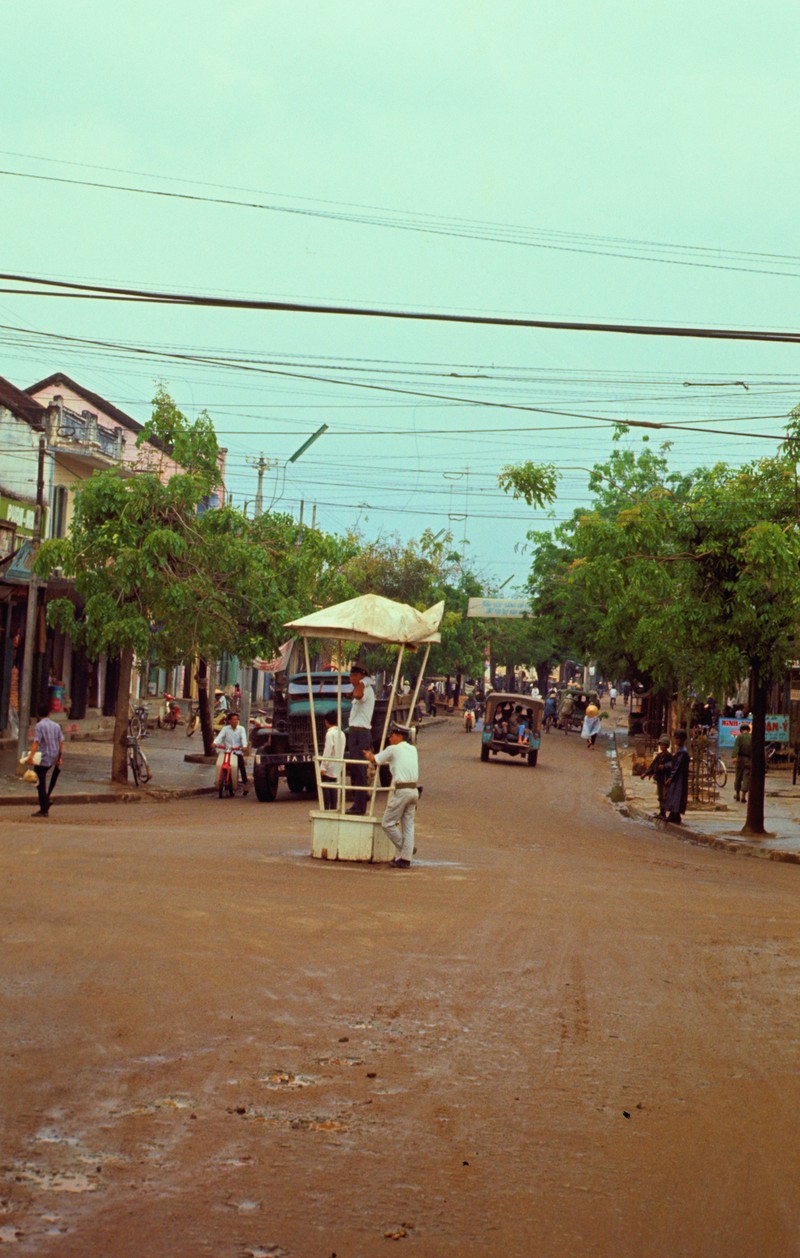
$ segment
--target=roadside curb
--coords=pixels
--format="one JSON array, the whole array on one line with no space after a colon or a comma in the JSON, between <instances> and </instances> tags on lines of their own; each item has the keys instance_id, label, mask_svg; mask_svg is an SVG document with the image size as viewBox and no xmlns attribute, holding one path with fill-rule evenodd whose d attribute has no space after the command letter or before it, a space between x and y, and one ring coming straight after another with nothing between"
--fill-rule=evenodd
<instances>
[{"instance_id":1,"label":"roadside curb","mask_svg":"<svg viewBox=\"0 0 800 1258\"><path fill-rule=\"evenodd\" d=\"M800 864L800 853L780 851L761 847L757 842L724 838L703 833L683 824L677 825L673 823L658 825L652 814L627 802L616 806L619 814L634 820L646 823L659 832L667 833L671 832L680 840L735 854L739 854L760 859L765 859L782 863Z\"/></svg>"},{"instance_id":2,"label":"roadside curb","mask_svg":"<svg viewBox=\"0 0 800 1258\"><path fill-rule=\"evenodd\" d=\"M110 803L133 803L145 800L151 802L161 802L216 793L217 787L147 789L135 791L123 788L116 792L74 792L55 796L55 802L59 805ZM36 793L32 790L31 797L19 796L0 796L0 806L25 806L30 807L36 804Z\"/></svg>"}]
</instances>

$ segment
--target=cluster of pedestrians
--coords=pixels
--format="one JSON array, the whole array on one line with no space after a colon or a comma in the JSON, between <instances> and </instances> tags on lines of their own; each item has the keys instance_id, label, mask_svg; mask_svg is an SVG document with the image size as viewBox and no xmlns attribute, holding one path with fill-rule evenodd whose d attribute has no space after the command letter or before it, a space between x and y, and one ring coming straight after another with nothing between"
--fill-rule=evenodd
<instances>
[{"instance_id":1,"label":"cluster of pedestrians","mask_svg":"<svg viewBox=\"0 0 800 1258\"><path fill-rule=\"evenodd\" d=\"M658 818L668 823L680 824L687 807L690 757L687 747L687 732L679 729L673 736L674 750L668 734L662 734L658 741L658 750L643 776L655 781L658 798Z\"/></svg>"}]
</instances>

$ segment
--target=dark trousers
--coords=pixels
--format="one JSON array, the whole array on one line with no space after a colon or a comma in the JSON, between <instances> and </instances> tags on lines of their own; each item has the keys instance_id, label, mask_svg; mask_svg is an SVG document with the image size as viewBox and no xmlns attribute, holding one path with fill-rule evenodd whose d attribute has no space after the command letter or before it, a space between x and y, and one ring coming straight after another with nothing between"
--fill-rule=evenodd
<instances>
[{"instance_id":1,"label":"dark trousers","mask_svg":"<svg viewBox=\"0 0 800 1258\"><path fill-rule=\"evenodd\" d=\"M323 801L325 810L337 810L339 807L339 798L340 792L334 789L329 788L325 789L325 782L336 783L338 779L325 775L321 775L321 780L323 784Z\"/></svg>"},{"instance_id":2,"label":"dark trousers","mask_svg":"<svg viewBox=\"0 0 800 1258\"><path fill-rule=\"evenodd\" d=\"M236 752L238 763L238 773L243 784L246 785L248 780L246 770L245 758L243 754Z\"/></svg>"},{"instance_id":3,"label":"dark trousers","mask_svg":"<svg viewBox=\"0 0 800 1258\"><path fill-rule=\"evenodd\" d=\"M55 766L33 765L37 778L37 788L40 812L47 813L50 805L49 794L47 786L47 776L49 768L54 770ZM51 778L51 787L52 785L52 776Z\"/></svg>"},{"instance_id":4,"label":"dark trousers","mask_svg":"<svg viewBox=\"0 0 800 1258\"><path fill-rule=\"evenodd\" d=\"M347 758L360 761L362 763L350 766L350 778L352 786L366 786L368 782L368 763L364 757L364 752L372 749L372 738L371 729L352 727L347 731ZM354 812L364 815L367 809L367 793L363 791L353 792L351 807Z\"/></svg>"}]
</instances>

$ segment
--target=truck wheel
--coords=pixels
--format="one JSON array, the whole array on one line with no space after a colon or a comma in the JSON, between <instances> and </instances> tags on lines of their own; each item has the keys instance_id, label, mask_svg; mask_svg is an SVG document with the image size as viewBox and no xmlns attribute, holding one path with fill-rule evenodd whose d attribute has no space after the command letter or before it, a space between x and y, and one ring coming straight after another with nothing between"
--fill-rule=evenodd
<instances>
[{"instance_id":1,"label":"truck wheel","mask_svg":"<svg viewBox=\"0 0 800 1258\"><path fill-rule=\"evenodd\" d=\"M273 802L277 796L279 775L277 765L267 764L260 760L256 760L253 770L253 779L256 796L260 802Z\"/></svg>"},{"instance_id":2,"label":"truck wheel","mask_svg":"<svg viewBox=\"0 0 800 1258\"><path fill-rule=\"evenodd\" d=\"M480 757L483 762L487 762L489 759L489 744L482 744L481 749Z\"/></svg>"},{"instance_id":3,"label":"truck wheel","mask_svg":"<svg viewBox=\"0 0 800 1258\"><path fill-rule=\"evenodd\" d=\"M528 765L531 767L535 767L537 763L538 757L538 748L533 748L528 753Z\"/></svg>"},{"instance_id":4,"label":"truck wheel","mask_svg":"<svg viewBox=\"0 0 800 1258\"><path fill-rule=\"evenodd\" d=\"M304 791L310 796L317 796L317 785L316 778L313 766L308 766L307 770L304 777Z\"/></svg>"},{"instance_id":5,"label":"truck wheel","mask_svg":"<svg viewBox=\"0 0 800 1258\"><path fill-rule=\"evenodd\" d=\"M292 794L299 795L304 792L306 784L306 772L303 765L286 765L286 779L288 787Z\"/></svg>"}]
</instances>

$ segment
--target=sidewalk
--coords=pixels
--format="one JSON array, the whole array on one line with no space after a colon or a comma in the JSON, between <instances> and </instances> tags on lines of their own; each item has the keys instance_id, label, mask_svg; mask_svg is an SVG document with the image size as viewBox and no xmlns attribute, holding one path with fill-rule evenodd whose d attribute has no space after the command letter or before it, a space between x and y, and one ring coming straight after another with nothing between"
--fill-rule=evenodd
<instances>
[{"instance_id":1,"label":"sidewalk","mask_svg":"<svg viewBox=\"0 0 800 1258\"><path fill-rule=\"evenodd\" d=\"M743 836L741 832L746 816L746 805L734 800L733 772L729 772L726 786L720 791L717 806L692 809L691 801L682 826L666 825L655 820L658 805L655 784L649 779L641 779L631 773L632 755L625 738L618 736L616 740L618 769L622 780L626 811L636 819L649 821L678 837L723 850L774 860L800 864L800 784L793 787L791 769L770 772L767 777L765 801L765 827L769 834L761 838Z\"/></svg>"},{"instance_id":2,"label":"sidewalk","mask_svg":"<svg viewBox=\"0 0 800 1258\"><path fill-rule=\"evenodd\" d=\"M110 781L112 748L110 741L72 741L68 737L64 744L62 773L52 798L60 804L83 803L130 802L141 799L162 800L214 792L214 765L209 763L185 763L186 754L202 754L202 741L198 734L188 740L183 727L179 726L175 731L152 731L141 744L152 771L152 778L144 788L136 789L132 782L127 786L120 786ZM15 750L0 750L0 805L37 806L36 785L25 782L16 775L17 758Z\"/></svg>"}]
</instances>

